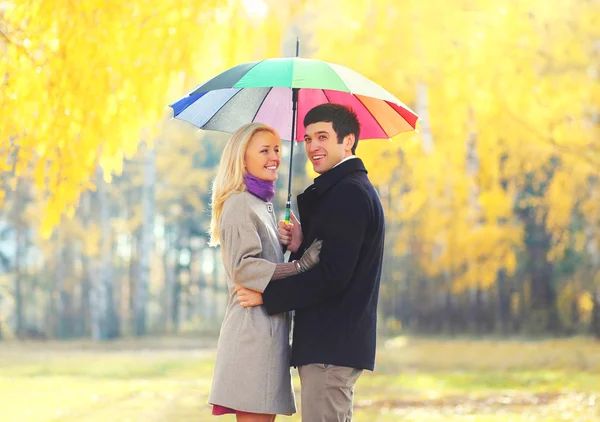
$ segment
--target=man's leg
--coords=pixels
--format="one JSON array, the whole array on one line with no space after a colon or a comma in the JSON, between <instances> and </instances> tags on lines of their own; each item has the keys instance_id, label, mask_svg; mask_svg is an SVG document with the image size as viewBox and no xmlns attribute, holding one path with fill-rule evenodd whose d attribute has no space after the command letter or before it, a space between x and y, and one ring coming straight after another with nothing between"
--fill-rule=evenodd
<instances>
[{"instance_id":1,"label":"man's leg","mask_svg":"<svg viewBox=\"0 0 600 422\"><path fill-rule=\"evenodd\" d=\"M303 422L350 422L352 417L354 386L362 371L357 369L331 365L311 364L298 367L301 381L301 413Z\"/></svg>"}]
</instances>

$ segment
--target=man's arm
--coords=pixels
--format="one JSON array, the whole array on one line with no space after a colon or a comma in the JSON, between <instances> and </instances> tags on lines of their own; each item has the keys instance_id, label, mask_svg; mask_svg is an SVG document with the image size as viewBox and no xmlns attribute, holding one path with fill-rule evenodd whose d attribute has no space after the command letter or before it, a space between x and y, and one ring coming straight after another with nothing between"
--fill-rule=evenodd
<instances>
[{"instance_id":1,"label":"man's arm","mask_svg":"<svg viewBox=\"0 0 600 422\"><path fill-rule=\"evenodd\" d=\"M349 184L341 187L330 193L336 197L328 198L328 202L333 205L326 211L327 218L319 224L323 225L322 236L323 243L320 256L320 263L309 271L271 283L266 287L262 295L263 303L269 314L273 314L309 306L341 293L346 289L352 277L360 255L369 219L370 211L369 199L365 192L358 186Z\"/></svg>"}]
</instances>

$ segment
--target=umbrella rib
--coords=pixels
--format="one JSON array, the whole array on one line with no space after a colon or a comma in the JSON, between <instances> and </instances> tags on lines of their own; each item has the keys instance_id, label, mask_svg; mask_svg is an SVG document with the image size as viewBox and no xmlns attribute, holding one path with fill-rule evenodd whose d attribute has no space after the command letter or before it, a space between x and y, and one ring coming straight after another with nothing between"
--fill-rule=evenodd
<instances>
[{"instance_id":1,"label":"umbrella rib","mask_svg":"<svg viewBox=\"0 0 600 422\"><path fill-rule=\"evenodd\" d=\"M249 72L255 67L259 64L265 60L259 60L254 63L249 69L232 83L230 87L224 86L220 88L212 89L205 91L200 92L209 92L218 89L236 88L235 85ZM188 93L187 96L196 93L203 87L209 84L215 80L223 76L223 73L215 76L209 79L198 86ZM231 68L226 71L232 71L235 68ZM249 64L248 62L244 64Z\"/></svg>"},{"instance_id":2,"label":"umbrella rib","mask_svg":"<svg viewBox=\"0 0 600 422\"><path fill-rule=\"evenodd\" d=\"M373 119L381 129L384 134L390 138L389 134L387 132L380 123L370 110L365 104L365 103L361 101L361 100L357 95L353 94L352 94L363 106L366 110L373 118ZM385 104L389 107L389 105Z\"/></svg>"},{"instance_id":3,"label":"umbrella rib","mask_svg":"<svg viewBox=\"0 0 600 422\"><path fill-rule=\"evenodd\" d=\"M354 96L356 99L365 109L372 117L373 119L376 123L381 129L384 134L389 136L386 131L381 125L377 119L368 108L360 99L356 94L350 93L350 95ZM322 91L327 101L331 103L331 101L327 95L327 94L324 89Z\"/></svg>"},{"instance_id":4,"label":"umbrella rib","mask_svg":"<svg viewBox=\"0 0 600 422\"><path fill-rule=\"evenodd\" d=\"M253 117L252 118L251 122L255 122L255 118L256 118L266 99L272 90L274 88L270 86L266 94L263 98L256 111Z\"/></svg>"},{"instance_id":5,"label":"umbrella rib","mask_svg":"<svg viewBox=\"0 0 600 422\"><path fill-rule=\"evenodd\" d=\"M213 114L200 128L203 128L211 122L211 121L223 108L227 104L235 98L243 89L244 88L228 88L231 89L238 89L238 91L220 106Z\"/></svg>"}]
</instances>

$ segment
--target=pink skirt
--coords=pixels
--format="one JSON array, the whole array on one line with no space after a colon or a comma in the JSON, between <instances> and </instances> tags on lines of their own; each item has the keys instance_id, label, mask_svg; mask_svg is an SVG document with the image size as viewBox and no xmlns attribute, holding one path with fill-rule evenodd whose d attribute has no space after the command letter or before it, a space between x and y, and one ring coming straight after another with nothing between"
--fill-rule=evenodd
<instances>
[{"instance_id":1,"label":"pink skirt","mask_svg":"<svg viewBox=\"0 0 600 422\"><path fill-rule=\"evenodd\" d=\"M216 416L229 414L233 414L242 415L249 414L251 413L236 410L223 406L217 405L213 405L212 411L212 415L216 415Z\"/></svg>"}]
</instances>

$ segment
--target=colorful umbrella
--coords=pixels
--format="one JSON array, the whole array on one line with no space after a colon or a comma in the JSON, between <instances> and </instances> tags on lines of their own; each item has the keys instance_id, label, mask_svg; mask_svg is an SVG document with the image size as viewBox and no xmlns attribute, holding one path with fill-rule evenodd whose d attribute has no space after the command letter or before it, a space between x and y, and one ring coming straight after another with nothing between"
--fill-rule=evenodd
<instances>
[{"instance_id":1,"label":"colorful umbrella","mask_svg":"<svg viewBox=\"0 0 600 422\"><path fill-rule=\"evenodd\" d=\"M301 129L296 136L296 122L302 123L305 115L312 107L325 103L335 103L351 106L361 123L360 139L388 139L400 133L414 130L418 116L397 98L375 83L346 67L317 60L294 57L296 58L276 58L241 64L229 69L196 88L187 95L171 105L175 117L188 122L202 129L229 132L234 132L242 125L251 122L263 122L277 129L282 139L302 141L304 133ZM289 210L291 202L291 175L294 142L292 142L286 218L289 222Z\"/></svg>"}]
</instances>

